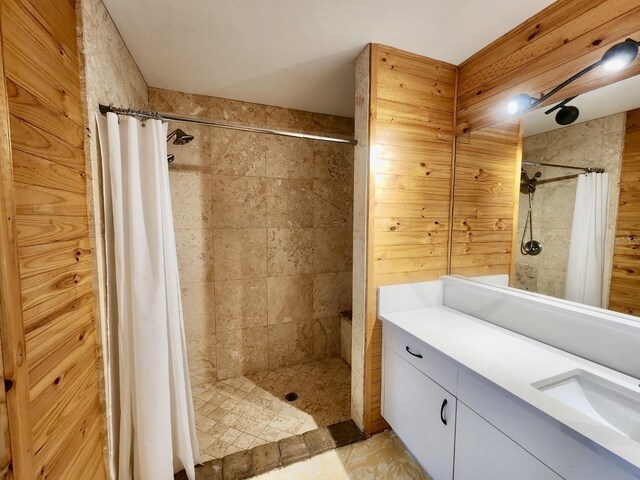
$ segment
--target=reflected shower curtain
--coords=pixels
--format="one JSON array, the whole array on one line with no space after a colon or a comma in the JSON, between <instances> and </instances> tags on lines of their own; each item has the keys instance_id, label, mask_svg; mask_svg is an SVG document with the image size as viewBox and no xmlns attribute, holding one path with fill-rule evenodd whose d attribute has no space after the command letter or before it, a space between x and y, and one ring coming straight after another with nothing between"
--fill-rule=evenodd
<instances>
[{"instance_id":1,"label":"reflected shower curtain","mask_svg":"<svg viewBox=\"0 0 640 480\"><path fill-rule=\"evenodd\" d=\"M189 380L169 185L166 143L167 127L157 120L148 120L143 123L131 117L108 113L106 118L98 116L103 172L108 309L107 323L117 344L117 357L108 363L117 370L113 407L118 431L116 431L118 480L172 480L175 472L185 468L191 480L195 479L194 464L199 462L191 389Z\"/></svg>"},{"instance_id":2,"label":"reflected shower curtain","mask_svg":"<svg viewBox=\"0 0 640 480\"><path fill-rule=\"evenodd\" d=\"M606 238L609 204L609 187L610 177L608 173L590 173L578 176L578 181L572 225L565 294L565 299L597 307L603 307L603 293L604 271L606 248Z\"/></svg>"}]
</instances>

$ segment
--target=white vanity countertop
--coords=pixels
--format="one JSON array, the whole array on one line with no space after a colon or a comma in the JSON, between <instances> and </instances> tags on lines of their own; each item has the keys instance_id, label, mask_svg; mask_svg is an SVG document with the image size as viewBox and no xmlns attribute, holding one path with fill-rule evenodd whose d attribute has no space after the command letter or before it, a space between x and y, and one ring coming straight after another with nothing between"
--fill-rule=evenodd
<instances>
[{"instance_id":1,"label":"white vanity countertop","mask_svg":"<svg viewBox=\"0 0 640 480\"><path fill-rule=\"evenodd\" d=\"M382 314L380 318L398 326L465 368L481 376L569 428L576 439L587 444L594 443L640 469L640 446L635 442L556 400L531 385L536 382L577 369L582 369L637 392L639 381L631 377L500 327L444 306L436 306L411 310Z\"/></svg>"}]
</instances>

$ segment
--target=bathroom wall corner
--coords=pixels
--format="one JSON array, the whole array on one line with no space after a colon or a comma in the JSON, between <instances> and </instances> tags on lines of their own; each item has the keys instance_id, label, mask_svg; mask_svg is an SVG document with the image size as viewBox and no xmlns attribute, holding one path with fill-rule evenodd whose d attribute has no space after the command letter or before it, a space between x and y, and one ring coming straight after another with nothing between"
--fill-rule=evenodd
<instances>
[{"instance_id":1,"label":"bathroom wall corner","mask_svg":"<svg viewBox=\"0 0 640 480\"><path fill-rule=\"evenodd\" d=\"M85 141L87 204L89 223L89 231L94 269L93 284L95 303L95 321L99 339L98 348L101 369L100 378L101 401L105 419L106 432L105 455L111 478L115 478L116 459L112 455L115 450L112 432L115 426L114 403L111 399L113 392L109 379L118 374L109 370L108 361L116 346L106 341L109 334L106 323L106 272L104 253L104 224L102 216L102 191L101 168L97 128L95 117L100 103L135 108L146 108L148 104L148 87L102 0L82 0L77 11L79 56L81 64L80 77L85 109Z\"/></svg>"}]
</instances>

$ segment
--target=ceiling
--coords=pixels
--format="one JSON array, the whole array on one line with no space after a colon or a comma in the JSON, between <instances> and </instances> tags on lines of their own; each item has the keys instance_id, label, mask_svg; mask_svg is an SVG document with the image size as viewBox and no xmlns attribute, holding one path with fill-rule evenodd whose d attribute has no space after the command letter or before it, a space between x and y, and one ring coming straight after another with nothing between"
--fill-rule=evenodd
<instances>
[{"instance_id":1,"label":"ceiling","mask_svg":"<svg viewBox=\"0 0 640 480\"><path fill-rule=\"evenodd\" d=\"M614 114L640 108L640 74L584 94L567 103L578 108L580 112L579 118L573 125ZM552 106L547 106L523 115L523 133L525 137L566 127L559 125L555 122L555 111L546 116L544 112Z\"/></svg>"},{"instance_id":2,"label":"ceiling","mask_svg":"<svg viewBox=\"0 0 640 480\"><path fill-rule=\"evenodd\" d=\"M103 0L146 80L150 86L337 115L354 116L354 57L370 42L377 42L452 63L457 65L494 40L553 2L549 0L453 0L182 0Z\"/></svg>"}]
</instances>

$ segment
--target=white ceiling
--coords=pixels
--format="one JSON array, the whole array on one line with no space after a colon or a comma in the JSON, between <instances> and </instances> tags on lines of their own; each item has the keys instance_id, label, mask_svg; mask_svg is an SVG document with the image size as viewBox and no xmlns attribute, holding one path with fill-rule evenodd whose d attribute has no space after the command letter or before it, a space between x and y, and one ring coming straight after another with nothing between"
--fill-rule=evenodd
<instances>
[{"instance_id":1,"label":"white ceiling","mask_svg":"<svg viewBox=\"0 0 640 480\"><path fill-rule=\"evenodd\" d=\"M324 113L354 116L354 58L370 41L385 44L452 63L457 65L494 40L553 2L548 0L239 0L103 0L147 82L150 86Z\"/></svg>"},{"instance_id":2,"label":"white ceiling","mask_svg":"<svg viewBox=\"0 0 640 480\"><path fill-rule=\"evenodd\" d=\"M567 104L578 108L581 114L573 125L614 114L640 108L640 75L638 75L592 91L579 96ZM524 127L523 132L525 137L565 127L554 122L557 110L546 116L544 112L553 107L550 105L531 112L523 116Z\"/></svg>"}]
</instances>

